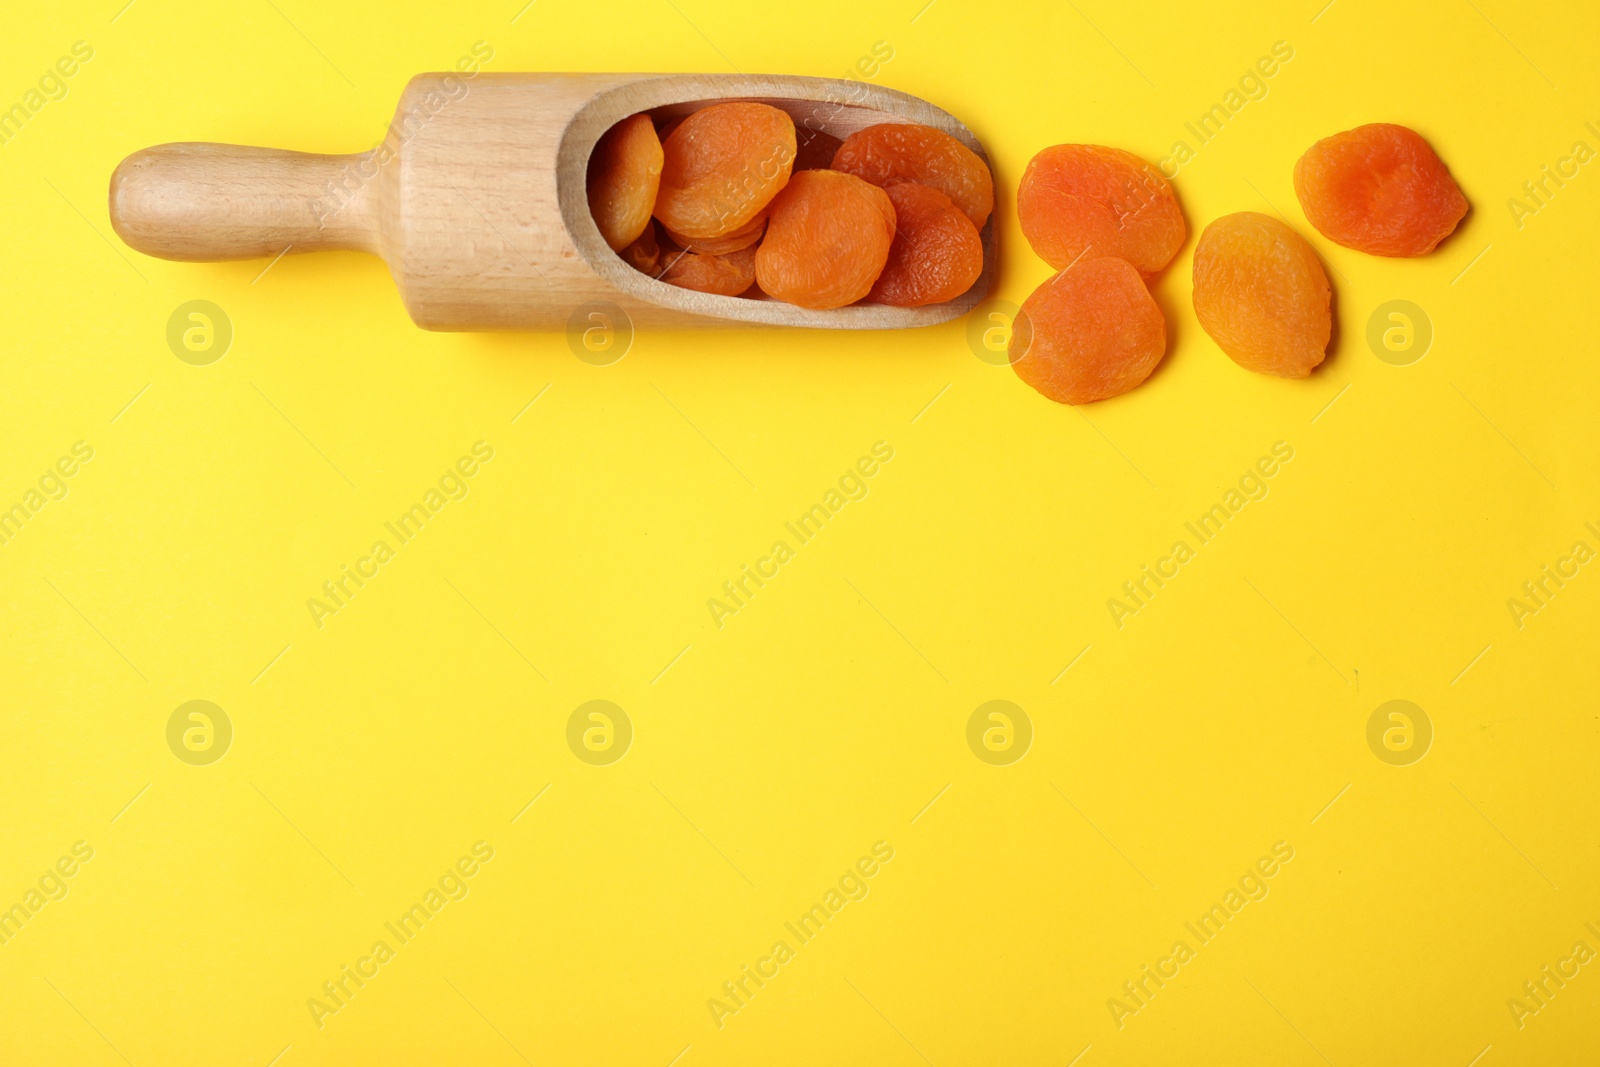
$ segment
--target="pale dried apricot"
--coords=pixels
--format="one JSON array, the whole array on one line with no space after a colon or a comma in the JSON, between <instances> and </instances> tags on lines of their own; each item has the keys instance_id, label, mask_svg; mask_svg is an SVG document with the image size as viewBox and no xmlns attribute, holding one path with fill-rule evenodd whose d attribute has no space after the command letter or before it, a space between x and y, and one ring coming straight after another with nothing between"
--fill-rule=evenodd
<instances>
[{"instance_id":1,"label":"pale dried apricot","mask_svg":"<svg viewBox=\"0 0 1600 1067\"><path fill-rule=\"evenodd\" d=\"M639 238L651 218L663 169L663 150L649 115L639 114L626 119L607 130L597 143L588 165L587 191L590 210L603 237L614 251L619 251Z\"/></svg>"},{"instance_id":2,"label":"pale dried apricot","mask_svg":"<svg viewBox=\"0 0 1600 1067\"><path fill-rule=\"evenodd\" d=\"M728 296L738 296L750 289L755 280L756 248L749 247L724 255L705 255L669 247L662 250L660 280L676 286L698 291Z\"/></svg>"},{"instance_id":3,"label":"pale dried apricot","mask_svg":"<svg viewBox=\"0 0 1600 1067\"><path fill-rule=\"evenodd\" d=\"M730 102L710 105L691 113L675 127L664 143L664 163L654 213L667 229L695 239L719 238L749 224L788 182L796 152L796 133L789 114L768 105L749 102Z\"/></svg>"},{"instance_id":4,"label":"pale dried apricot","mask_svg":"<svg viewBox=\"0 0 1600 1067\"><path fill-rule=\"evenodd\" d=\"M911 181L938 189L959 206L980 232L994 207L993 179L987 166L979 156L952 135L930 127L911 124L881 124L859 130L845 140L833 157L832 169L850 173L880 188Z\"/></svg>"},{"instance_id":5,"label":"pale dried apricot","mask_svg":"<svg viewBox=\"0 0 1600 1067\"><path fill-rule=\"evenodd\" d=\"M1141 384L1160 361L1166 351L1166 322L1137 270L1119 258L1084 259L1041 284L1024 302L1014 323L1008 354L1018 376L1049 399L1068 404L1084 404L1120 395Z\"/></svg>"},{"instance_id":6,"label":"pale dried apricot","mask_svg":"<svg viewBox=\"0 0 1600 1067\"><path fill-rule=\"evenodd\" d=\"M1303 237L1281 221L1260 213L1240 212L1215 220L1201 233L1193 257L1193 302L1199 323L1225 353L1247 370L1288 378L1304 378L1323 360L1331 334L1330 285L1318 257Z\"/></svg>"},{"instance_id":7,"label":"pale dried apricot","mask_svg":"<svg viewBox=\"0 0 1600 1067\"><path fill-rule=\"evenodd\" d=\"M756 277L764 293L805 308L830 309L850 304L865 297L886 265L895 230L895 208L885 191L850 174L829 170L809 170L796 173L772 203L766 236L756 250Z\"/></svg>"},{"instance_id":8,"label":"pale dried apricot","mask_svg":"<svg viewBox=\"0 0 1600 1067\"><path fill-rule=\"evenodd\" d=\"M713 238L694 238L666 229L666 236L685 250L702 254L723 255L748 247L758 242L763 235L767 222L766 216L762 214L746 225L724 236Z\"/></svg>"},{"instance_id":9,"label":"pale dried apricot","mask_svg":"<svg viewBox=\"0 0 1600 1067\"><path fill-rule=\"evenodd\" d=\"M969 289L982 272L984 251L980 236L970 220L946 195L928 186L908 182L889 186L884 190L895 210L895 233L885 267L867 296L868 301L903 307L915 307L952 300Z\"/></svg>"},{"instance_id":10,"label":"pale dried apricot","mask_svg":"<svg viewBox=\"0 0 1600 1067\"><path fill-rule=\"evenodd\" d=\"M1427 141L1409 127L1382 123L1361 126L1320 140L1298 160L1294 173L1295 192L1309 221L1322 234L1340 245L1372 254L1391 257L1412 257L1427 254L1452 232L1468 210L1468 202L1447 169Z\"/></svg>"},{"instance_id":11,"label":"pale dried apricot","mask_svg":"<svg viewBox=\"0 0 1600 1067\"><path fill-rule=\"evenodd\" d=\"M1019 186L1017 206L1019 226L1036 253L1058 271L1084 255L1125 259L1146 277L1165 267L1181 247L1187 234L1184 218L1169 183L1158 169L1136 155L1114 148L1092 145L1056 145L1038 152L1028 164Z\"/></svg>"}]
</instances>

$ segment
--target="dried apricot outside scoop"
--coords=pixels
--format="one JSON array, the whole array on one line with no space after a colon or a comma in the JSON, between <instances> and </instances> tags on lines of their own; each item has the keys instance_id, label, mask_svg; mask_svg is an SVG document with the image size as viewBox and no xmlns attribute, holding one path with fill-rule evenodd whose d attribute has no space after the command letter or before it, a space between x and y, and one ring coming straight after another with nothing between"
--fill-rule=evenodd
<instances>
[{"instance_id":1,"label":"dried apricot outside scoop","mask_svg":"<svg viewBox=\"0 0 1600 1067\"><path fill-rule=\"evenodd\" d=\"M1114 397L1135 388L1146 379L1163 357L1166 347L1166 320L1137 271L1128 262L1113 258L1085 259L1047 280L1022 304L1010 342L1011 363L1018 376L1046 397L1057 402L1078 405Z\"/></svg>"},{"instance_id":2,"label":"dried apricot outside scoop","mask_svg":"<svg viewBox=\"0 0 1600 1067\"><path fill-rule=\"evenodd\" d=\"M1065 144L1043 149L1031 159L1019 184L1017 207L1019 225L1034 251L1059 271L1083 256L1122 258L1148 277L1163 269L1179 251L1187 235L1186 223L1171 186L1157 168L1134 154L1105 146Z\"/></svg>"},{"instance_id":3,"label":"dried apricot outside scoop","mask_svg":"<svg viewBox=\"0 0 1600 1067\"><path fill-rule=\"evenodd\" d=\"M1444 164L1425 139L1407 127L1382 123L1365 125L1327 137L1313 145L1296 164L1294 178L1295 191L1311 224L1323 235L1345 247L1386 257L1413 257L1427 254L1452 232L1467 212L1469 204Z\"/></svg>"},{"instance_id":4,"label":"dried apricot outside scoop","mask_svg":"<svg viewBox=\"0 0 1600 1067\"><path fill-rule=\"evenodd\" d=\"M1323 361L1331 334L1331 288L1317 255L1302 236L1276 218L1253 212L1240 212L1213 221L1201 234L1193 257L1193 303L1201 326L1228 356L1247 370L1287 378L1304 378Z\"/></svg>"}]
</instances>

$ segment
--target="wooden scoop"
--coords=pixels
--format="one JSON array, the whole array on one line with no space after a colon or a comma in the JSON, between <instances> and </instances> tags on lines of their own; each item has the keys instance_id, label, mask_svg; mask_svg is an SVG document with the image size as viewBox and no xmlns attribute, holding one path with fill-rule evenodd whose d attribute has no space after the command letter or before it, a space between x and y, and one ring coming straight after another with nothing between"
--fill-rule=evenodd
<instances>
[{"instance_id":1,"label":"wooden scoop","mask_svg":"<svg viewBox=\"0 0 1600 1067\"><path fill-rule=\"evenodd\" d=\"M786 110L800 127L843 137L874 123L909 122L944 129L988 162L984 150L966 127L944 111L905 93L852 81L790 75L486 74L422 74L408 83L384 143L362 154L325 155L207 143L166 144L136 152L122 162L110 180L110 218L125 243L154 257L194 261L241 259L322 250L361 250L386 260L414 322L432 330L560 328L596 302L614 303L642 326L698 326L730 322L831 328L878 329L931 325L964 315L987 294L995 267L994 221L983 228L984 266L978 282L959 299L915 309L862 304L833 310L809 310L766 298L729 297L686 290L656 280L628 265L607 246L587 208L586 167L599 136L621 119L646 110L661 120L723 100L754 100Z\"/></svg>"}]
</instances>

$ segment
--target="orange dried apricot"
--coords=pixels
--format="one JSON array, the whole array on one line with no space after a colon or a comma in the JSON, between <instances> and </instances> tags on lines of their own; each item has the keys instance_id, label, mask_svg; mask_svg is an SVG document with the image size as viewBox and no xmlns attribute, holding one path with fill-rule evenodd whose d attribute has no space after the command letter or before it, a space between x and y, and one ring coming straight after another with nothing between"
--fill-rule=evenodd
<instances>
[{"instance_id":1,"label":"orange dried apricot","mask_svg":"<svg viewBox=\"0 0 1600 1067\"><path fill-rule=\"evenodd\" d=\"M1225 353L1247 370L1288 378L1303 378L1323 361L1331 333L1330 286L1319 259L1307 241L1287 225L1268 215L1243 211L1215 220L1201 233L1193 258L1193 302L1199 323Z\"/></svg>"},{"instance_id":2,"label":"orange dried apricot","mask_svg":"<svg viewBox=\"0 0 1600 1067\"><path fill-rule=\"evenodd\" d=\"M749 224L788 182L796 152L796 133L789 114L768 105L749 102L730 102L710 105L690 114L674 129L663 144L664 162L654 214L669 230L694 239L719 238Z\"/></svg>"},{"instance_id":3,"label":"orange dried apricot","mask_svg":"<svg viewBox=\"0 0 1600 1067\"><path fill-rule=\"evenodd\" d=\"M1028 164L1018 190L1017 217L1025 237L1038 255L1059 271L1083 255L1123 258L1146 276L1155 274L1169 263L1186 239L1186 224L1170 185L1158 169L1134 154L1104 146L1067 144L1042 149Z\"/></svg>"},{"instance_id":4,"label":"orange dried apricot","mask_svg":"<svg viewBox=\"0 0 1600 1067\"><path fill-rule=\"evenodd\" d=\"M756 248L748 247L725 255L708 255L674 249L663 249L661 258L664 268L659 276L661 280L673 285L697 291L728 296L738 296L750 289L755 279Z\"/></svg>"},{"instance_id":5,"label":"orange dried apricot","mask_svg":"<svg viewBox=\"0 0 1600 1067\"><path fill-rule=\"evenodd\" d=\"M649 115L639 113L617 124L600 137L589 162L586 183L590 210L604 239L614 251L620 251L641 236L651 217L663 169L663 149Z\"/></svg>"},{"instance_id":6,"label":"orange dried apricot","mask_svg":"<svg viewBox=\"0 0 1600 1067\"><path fill-rule=\"evenodd\" d=\"M865 297L885 267L894 235L896 212L885 191L852 175L832 170L807 170L794 175L772 203L766 236L756 250L756 277L763 291L776 298L811 309L830 309L850 304Z\"/></svg>"},{"instance_id":7,"label":"orange dried apricot","mask_svg":"<svg viewBox=\"0 0 1600 1067\"><path fill-rule=\"evenodd\" d=\"M651 274L655 274L660 258L660 248L656 238L656 225L653 219L648 221L644 231L638 238L619 253L622 259L637 270Z\"/></svg>"},{"instance_id":8,"label":"orange dried apricot","mask_svg":"<svg viewBox=\"0 0 1600 1067\"><path fill-rule=\"evenodd\" d=\"M993 179L987 166L972 150L948 133L929 127L911 124L882 124L865 128L849 136L834 155L832 169L854 175L880 188L911 181L932 187L947 195L966 215L980 231L994 207Z\"/></svg>"},{"instance_id":9,"label":"orange dried apricot","mask_svg":"<svg viewBox=\"0 0 1600 1067\"><path fill-rule=\"evenodd\" d=\"M762 214L744 226L724 236L713 238L693 238L667 229L666 236L681 247L689 251L703 254L722 255L748 247L758 242L763 235L767 222L766 216Z\"/></svg>"},{"instance_id":10,"label":"orange dried apricot","mask_svg":"<svg viewBox=\"0 0 1600 1067\"><path fill-rule=\"evenodd\" d=\"M1297 162L1294 173L1295 191L1308 219L1320 233L1342 246L1381 256L1412 257L1426 254L1453 231L1468 209L1467 200L1434 150L1417 132L1403 126L1379 123L1361 126L1317 141Z\"/></svg>"},{"instance_id":11,"label":"orange dried apricot","mask_svg":"<svg viewBox=\"0 0 1600 1067\"><path fill-rule=\"evenodd\" d=\"M1139 273L1127 261L1108 257L1082 260L1041 284L1024 302L1015 321L1008 353L1018 376L1050 400L1070 404L1084 404L1120 395L1143 383L1163 357L1166 347L1166 320Z\"/></svg>"},{"instance_id":12,"label":"orange dried apricot","mask_svg":"<svg viewBox=\"0 0 1600 1067\"><path fill-rule=\"evenodd\" d=\"M984 251L977 229L949 197L931 187L909 182L889 186L884 190L895 210L895 232L886 265L866 297L869 301L902 307L915 307L951 300L968 290L982 272Z\"/></svg>"}]
</instances>

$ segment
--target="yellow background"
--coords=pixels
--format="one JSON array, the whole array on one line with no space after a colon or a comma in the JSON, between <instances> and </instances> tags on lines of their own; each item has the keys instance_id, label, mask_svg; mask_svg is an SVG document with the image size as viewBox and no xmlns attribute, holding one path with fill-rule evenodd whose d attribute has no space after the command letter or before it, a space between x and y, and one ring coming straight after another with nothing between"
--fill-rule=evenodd
<instances>
[{"instance_id":1,"label":"yellow background","mask_svg":"<svg viewBox=\"0 0 1600 1067\"><path fill-rule=\"evenodd\" d=\"M12 5L0 45L6 106L81 39L95 56L0 152L6 226L0 503L10 506L80 439L95 455L0 553L0 907L16 902L80 839L95 855L0 951L0 1062L8 1064L1057 1064L1582 1064L1595 1056L1600 966L1591 962L1520 1028L1506 1002L1600 924L1595 563L1519 628L1506 602L1600 523L1593 316L1600 165L1591 163L1518 228L1506 203L1600 121L1593 5L1464 0L1149 5L828 0L789 7L693 0L354 3L108 1ZM1016 229L1013 191L1029 156L1053 142L1107 143L1157 160L1279 40L1295 54L1176 177L1192 236L1153 290L1170 320L1170 353L1140 390L1081 411L1054 405L969 349L964 322L908 333L640 332L620 363L586 366L559 335L443 335L413 328L381 262L351 253L205 266L157 262L122 247L107 223L106 180L124 154L166 140L213 140L345 153L376 143L409 76L451 66L479 40L495 50L485 70L744 70L839 76L881 40L894 50L873 81L928 98L968 122L995 160L1003 261L995 295L1018 304L1048 273ZM1193 234L1236 210L1281 211L1329 264L1339 325L1331 358L1309 381L1276 381L1239 370L1199 331L1188 301ZM1373 120L1411 124L1435 144L1474 206L1455 236L1428 258L1388 262L1334 246L1310 229L1292 193L1292 163L1317 137ZM496 450L469 488L319 630L305 604L479 439ZM895 457L738 615L715 627L705 604L880 439ZM1105 604L1279 440L1295 457L1144 609L1117 629ZM880 839L896 850L869 886L719 1030L707 1003ZM314 1024L307 1002L480 839L495 858L337 1014ZM1279 840L1296 850L1269 887L1120 1029L1107 1005ZM966 746L967 717L991 698L1025 708L1036 736L1020 763L987 766ZM567 716L593 698L624 707L636 734L621 762L590 767L566 746ZM1436 736L1420 763L1390 767L1366 745L1367 718L1391 698L1424 708ZM168 316L194 298L225 308L235 339L220 362L191 367L166 346ZM1436 337L1419 363L1392 367L1367 347L1367 318L1392 298L1423 307ZM224 708L235 736L219 763L187 766L166 745L167 718L193 698Z\"/></svg>"}]
</instances>

